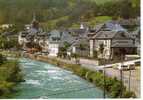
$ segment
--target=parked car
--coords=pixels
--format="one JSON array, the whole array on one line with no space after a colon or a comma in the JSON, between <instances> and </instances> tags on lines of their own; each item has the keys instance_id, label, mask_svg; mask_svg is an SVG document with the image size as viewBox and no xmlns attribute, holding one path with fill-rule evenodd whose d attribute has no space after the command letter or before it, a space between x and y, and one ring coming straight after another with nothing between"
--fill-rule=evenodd
<instances>
[{"instance_id":1,"label":"parked car","mask_svg":"<svg viewBox=\"0 0 143 100\"><path fill-rule=\"evenodd\" d=\"M135 64L133 64L135 63L131 64L127 67L129 67L129 70L135 70Z\"/></svg>"},{"instance_id":2,"label":"parked car","mask_svg":"<svg viewBox=\"0 0 143 100\"><path fill-rule=\"evenodd\" d=\"M140 61L136 62L135 63L136 66L140 66L141 65Z\"/></svg>"},{"instance_id":3,"label":"parked car","mask_svg":"<svg viewBox=\"0 0 143 100\"><path fill-rule=\"evenodd\" d=\"M123 64L118 64L117 68L120 70L125 70L123 71L128 70L134 70L135 68L135 64L133 63L125 63Z\"/></svg>"},{"instance_id":4,"label":"parked car","mask_svg":"<svg viewBox=\"0 0 143 100\"><path fill-rule=\"evenodd\" d=\"M120 70L128 70L128 68L129 70L128 65L121 65L120 68Z\"/></svg>"}]
</instances>

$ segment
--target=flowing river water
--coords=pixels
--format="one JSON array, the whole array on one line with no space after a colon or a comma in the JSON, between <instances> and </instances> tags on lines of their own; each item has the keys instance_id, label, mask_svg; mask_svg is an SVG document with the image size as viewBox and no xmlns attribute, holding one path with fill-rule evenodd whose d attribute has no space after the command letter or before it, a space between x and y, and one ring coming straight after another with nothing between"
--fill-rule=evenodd
<instances>
[{"instance_id":1,"label":"flowing river water","mask_svg":"<svg viewBox=\"0 0 143 100\"><path fill-rule=\"evenodd\" d=\"M103 91L98 88L94 85L81 78L69 71L67 71L58 67L57 66L42 62L28 59L23 58L23 59L20 60L20 63L23 71L25 75L25 79L26 81L19 84L17 88L19 92L16 93L13 98L29 99L42 98L46 98L44 99L51 98L103 98Z\"/></svg>"}]
</instances>

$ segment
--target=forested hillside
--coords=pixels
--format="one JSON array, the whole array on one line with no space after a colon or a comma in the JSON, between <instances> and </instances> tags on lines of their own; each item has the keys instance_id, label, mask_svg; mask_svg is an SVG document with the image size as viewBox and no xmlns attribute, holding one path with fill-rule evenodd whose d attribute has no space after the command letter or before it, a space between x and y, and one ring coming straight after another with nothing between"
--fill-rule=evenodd
<instances>
[{"instance_id":1,"label":"forested hillside","mask_svg":"<svg viewBox=\"0 0 143 100\"><path fill-rule=\"evenodd\" d=\"M66 27L77 26L75 25L82 21L87 22L90 24L91 24L97 19L96 17L102 21L99 16L102 16L104 21L106 18L107 20L113 18L111 17L117 18L121 17L122 18L130 18L139 16L140 12L140 0L0 0L0 24L9 23L17 24L19 25L23 25L28 23L32 20L32 16L35 11L37 18L43 26L48 27L48 29L50 29L62 27Z\"/></svg>"}]
</instances>

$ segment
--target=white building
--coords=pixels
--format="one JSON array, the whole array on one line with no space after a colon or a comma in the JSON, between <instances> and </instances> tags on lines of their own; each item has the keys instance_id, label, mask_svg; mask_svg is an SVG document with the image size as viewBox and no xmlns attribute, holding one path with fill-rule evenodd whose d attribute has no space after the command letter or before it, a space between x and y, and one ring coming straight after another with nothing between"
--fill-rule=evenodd
<instances>
[{"instance_id":1,"label":"white building","mask_svg":"<svg viewBox=\"0 0 143 100\"><path fill-rule=\"evenodd\" d=\"M49 50L48 48L49 56L57 57L59 52L59 43L55 42L50 42L48 46Z\"/></svg>"}]
</instances>

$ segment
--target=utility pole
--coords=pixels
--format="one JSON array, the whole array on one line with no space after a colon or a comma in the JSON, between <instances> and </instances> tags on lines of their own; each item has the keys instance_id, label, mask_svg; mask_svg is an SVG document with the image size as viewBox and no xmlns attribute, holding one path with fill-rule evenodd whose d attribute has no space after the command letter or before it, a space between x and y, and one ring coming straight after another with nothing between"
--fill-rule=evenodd
<instances>
[{"instance_id":1,"label":"utility pole","mask_svg":"<svg viewBox=\"0 0 143 100\"><path fill-rule=\"evenodd\" d=\"M122 98L123 90L123 69L122 68L123 66L124 54L125 53L123 49L122 52L123 54L121 56L121 63L122 61L121 66L120 73L120 77L121 85L120 83L121 87L120 98Z\"/></svg>"},{"instance_id":2,"label":"utility pole","mask_svg":"<svg viewBox=\"0 0 143 100\"><path fill-rule=\"evenodd\" d=\"M105 99L106 97L106 89L105 91L106 86L105 73L105 65L103 69L104 79L104 94L103 95Z\"/></svg>"},{"instance_id":3,"label":"utility pole","mask_svg":"<svg viewBox=\"0 0 143 100\"><path fill-rule=\"evenodd\" d=\"M121 87L120 98L122 97L123 87L122 80L123 82L122 76L123 72L122 74L122 69L120 69L120 77L121 81L120 79L121 83Z\"/></svg>"},{"instance_id":4,"label":"utility pole","mask_svg":"<svg viewBox=\"0 0 143 100\"><path fill-rule=\"evenodd\" d=\"M131 74L131 70L129 70L129 93L130 91L130 86Z\"/></svg>"},{"instance_id":5,"label":"utility pole","mask_svg":"<svg viewBox=\"0 0 143 100\"><path fill-rule=\"evenodd\" d=\"M104 57L103 63L104 67L103 65L103 72L104 84L104 92L103 97L106 98L106 89L105 91L106 87L106 80L105 73L106 75L105 68L106 59Z\"/></svg>"},{"instance_id":6,"label":"utility pole","mask_svg":"<svg viewBox=\"0 0 143 100\"><path fill-rule=\"evenodd\" d=\"M104 65L105 61L106 58L104 56L104 51L105 47L104 49L104 44L101 44L100 47L100 53L102 54L103 66L103 74L104 86L103 85L104 89L103 97L106 98L106 93L105 95L106 92L105 87L106 89L106 85L105 74L105 63Z\"/></svg>"}]
</instances>

